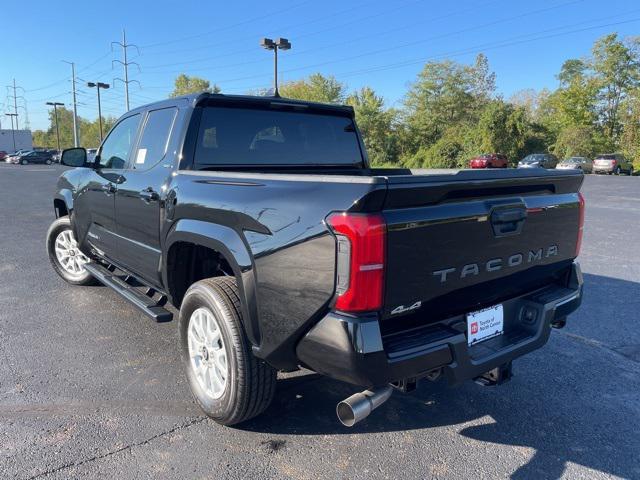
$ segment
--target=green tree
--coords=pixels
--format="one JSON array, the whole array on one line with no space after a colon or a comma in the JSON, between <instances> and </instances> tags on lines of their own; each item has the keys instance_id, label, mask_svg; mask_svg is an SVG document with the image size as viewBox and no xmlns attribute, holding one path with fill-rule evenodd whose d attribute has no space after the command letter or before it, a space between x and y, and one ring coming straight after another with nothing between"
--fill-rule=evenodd
<instances>
[{"instance_id":1,"label":"green tree","mask_svg":"<svg viewBox=\"0 0 640 480\"><path fill-rule=\"evenodd\" d=\"M194 76L189 76L181 73L175 80L174 85L174 89L170 95L170 97L175 97L192 93L206 92L213 93L220 93L220 89L215 83L212 87L209 80Z\"/></svg>"},{"instance_id":2,"label":"green tree","mask_svg":"<svg viewBox=\"0 0 640 480\"><path fill-rule=\"evenodd\" d=\"M503 153L514 163L522 153L525 146L528 127L527 114L525 109L505 102L499 98L487 104L481 113L476 127L473 132L478 141L480 147L478 153Z\"/></svg>"},{"instance_id":3,"label":"green tree","mask_svg":"<svg viewBox=\"0 0 640 480\"><path fill-rule=\"evenodd\" d=\"M593 47L592 69L600 88L599 94L601 118L608 136L615 141L622 130L620 118L620 106L630 91L634 90L640 83L640 57L639 53L640 37L623 41L619 39L616 33L612 33L596 41Z\"/></svg>"},{"instance_id":4,"label":"green tree","mask_svg":"<svg viewBox=\"0 0 640 480\"><path fill-rule=\"evenodd\" d=\"M346 88L344 84L338 81L332 76L325 76L319 73L311 74L307 79L288 82L279 87L279 91L280 95L287 98L326 103L343 103L345 99L345 95Z\"/></svg>"},{"instance_id":5,"label":"green tree","mask_svg":"<svg viewBox=\"0 0 640 480\"><path fill-rule=\"evenodd\" d=\"M634 166L636 171L640 171L640 87L629 94L623 106L623 119L624 127L620 142L622 152L634 161Z\"/></svg>"},{"instance_id":6,"label":"green tree","mask_svg":"<svg viewBox=\"0 0 640 480\"><path fill-rule=\"evenodd\" d=\"M594 127L576 125L568 126L561 130L553 147L553 153L560 158L566 158L572 156L584 156L592 158L597 152L597 143L596 141L597 135L594 131Z\"/></svg>"},{"instance_id":7,"label":"green tree","mask_svg":"<svg viewBox=\"0 0 640 480\"><path fill-rule=\"evenodd\" d=\"M383 165L393 163L396 159L396 153L397 137L393 130L393 124L395 112L384 108L384 99L376 94L370 87L365 87L347 97L346 104L350 105L355 109L356 120L365 144L370 162L374 165Z\"/></svg>"},{"instance_id":8,"label":"green tree","mask_svg":"<svg viewBox=\"0 0 640 480\"><path fill-rule=\"evenodd\" d=\"M463 65L452 61L430 62L426 64L416 80L411 86L404 100L404 119L408 133L409 149L415 152L421 148L428 147L437 142L449 127L475 123L480 111L493 95L495 88L495 75L490 73L486 57L479 55L474 65Z\"/></svg>"}]
</instances>

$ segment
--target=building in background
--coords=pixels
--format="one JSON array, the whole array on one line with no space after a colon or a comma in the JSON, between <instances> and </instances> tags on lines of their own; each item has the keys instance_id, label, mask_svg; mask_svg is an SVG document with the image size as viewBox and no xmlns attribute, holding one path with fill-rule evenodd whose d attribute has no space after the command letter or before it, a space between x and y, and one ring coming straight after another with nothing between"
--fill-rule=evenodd
<instances>
[{"instance_id":1,"label":"building in background","mask_svg":"<svg viewBox=\"0 0 640 480\"><path fill-rule=\"evenodd\" d=\"M33 149L33 145L32 132L29 130L15 130L15 149L14 146L13 139L14 137L11 129L0 129L0 151L13 152L17 150L29 150Z\"/></svg>"}]
</instances>

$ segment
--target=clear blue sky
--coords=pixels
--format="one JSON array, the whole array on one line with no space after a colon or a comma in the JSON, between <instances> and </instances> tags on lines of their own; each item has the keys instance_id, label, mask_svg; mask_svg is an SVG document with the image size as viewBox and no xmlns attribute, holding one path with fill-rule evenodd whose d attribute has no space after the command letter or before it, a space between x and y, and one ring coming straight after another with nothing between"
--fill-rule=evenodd
<instances>
[{"instance_id":1,"label":"clear blue sky","mask_svg":"<svg viewBox=\"0 0 640 480\"><path fill-rule=\"evenodd\" d=\"M612 31L624 36L640 34L640 2L636 0L540 0L533 2L510 0L462 0L456 1L412 0L344 0L260 2L253 0L231 2L169 1L53 2L49 0L30 0L26 2L2 2L3 29L0 60L0 114L9 111L5 89L15 79L26 102L32 130L48 126L46 101L59 101L71 105L70 67L60 60L75 61L79 84L79 115L91 119L97 118L95 90L85 87L86 80L113 83L114 78L123 76L121 67L111 61L122 57L120 49L109 44L119 40L125 27L128 41L139 46L139 53L132 47L129 60L140 64L140 73L134 65L129 76L141 82L130 86L132 107L168 96L177 73L199 75L219 84L225 93L243 93L272 84L272 55L258 46L261 36L290 38L294 49L281 54L281 80L297 79L317 71L334 75L352 90L368 84L385 97L388 105L398 104L426 60L447 58L470 63L478 52L485 52L497 77L498 91L506 97L519 89L557 86L555 77L564 59L587 56L595 39ZM116 80L115 87L103 93L104 113L118 116L124 112L124 86ZM24 125L24 109L19 107L20 125ZM8 128L8 118L3 116L3 128Z\"/></svg>"}]
</instances>

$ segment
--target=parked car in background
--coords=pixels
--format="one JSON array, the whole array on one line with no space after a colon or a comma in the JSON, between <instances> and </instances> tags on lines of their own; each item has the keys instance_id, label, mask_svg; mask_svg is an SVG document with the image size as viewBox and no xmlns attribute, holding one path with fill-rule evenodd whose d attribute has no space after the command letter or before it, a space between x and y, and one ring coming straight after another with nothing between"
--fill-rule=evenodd
<instances>
[{"instance_id":1,"label":"parked car in background","mask_svg":"<svg viewBox=\"0 0 640 480\"><path fill-rule=\"evenodd\" d=\"M555 168L558 162L557 158L551 154L530 154L518 162L518 168L542 168L551 169Z\"/></svg>"},{"instance_id":2,"label":"parked car in background","mask_svg":"<svg viewBox=\"0 0 640 480\"><path fill-rule=\"evenodd\" d=\"M620 175L623 172L629 175L633 174L633 163L623 155L618 153L612 154L601 154L596 157L593 162L593 173L603 173Z\"/></svg>"},{"instance_id":3,"label":"parked car in background","mask_svg":"<svg viewBox=\"0 0 640 480\"><path fill-rule=\"evenodd\" d=\"M470 168L506 168L508 165L508 160L506 155L494 153L489 154L485 154L475 157L470 160Z\"/></svg>"},{"instance_id":4,"label":"parked car in background","mask_svg":"<svg viewBox=\"0 0 640 480\"><path fill-rule=\"evenodd\" d=\"M54 149L50 149L46 151L49 152L51 154L53 162L58 163L60 162L61 152L58 150Z\"/></svg>"},{"instance_id":5,"label":"parked car in background","mask_svg":"<svg viewBox=\"0 0 640 480\"><path fill-rule=\"evenodd\" d=\"M22 149L8 154L7 155L4 159L6 163L16 163L15 160L21 155L30 151L31 150L26 150Z\"/></svg>"},{"instance_id":6,"label":"parked car in background","mask_svg":"<svg viewBox=\"0 0 640 480\"><path fill-rule=\"evenodd\" d=\"M25 153L27 153L31 151L29 150L18 150L18 151L11 153L5 158L5 162L8 163L18 163L18 161L19 157Z\"/></svg>"},{"instance_id":7,"label":"parked car in background","mask_svg":"<svg viewBox=\"0 0 640 480\"><path fill-rule=\"evenodd\" d=\"M89 148L86 150L87 154L87 162L89 163L93 163L94 160L97 153L98 148Z\"/></svg>"},{"instance_id":8,"label":"parked car in background","mask_svg":"<svg viewBox=\"0 0 640 480\"><path fill-rule=\"evenodd\" d=\"M22 165L33 164L45 164L50 165L53 161L53 156L50 152L46 151L31 151L21 155L17 157L13 157L16 159L11 163L18 163Z\"/></svg>"},{"instance_id":9,"label":"parked car in background","mask_svg":"<svg viewBox=\"0 0 640 480\"><path fill-rule=\"evenodd\" d=\"M592 173L593 169L593 161L585 157L570 157L563 160L557 164L556 169L574 169L581 170L586 173Z\"/></svg>"}]
</instances>

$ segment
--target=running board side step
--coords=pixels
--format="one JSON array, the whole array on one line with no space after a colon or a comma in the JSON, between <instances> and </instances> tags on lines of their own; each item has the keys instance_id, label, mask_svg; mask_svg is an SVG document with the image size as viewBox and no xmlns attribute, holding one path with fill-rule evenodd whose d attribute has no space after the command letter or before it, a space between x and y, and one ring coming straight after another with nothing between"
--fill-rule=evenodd
<instances>
[{"instance_id":1,"label":"running board side step","mask_svg":"<svg viewBox=\"0 0 640 480\"><path fill-rule=\"evenodd\" d=\"M84 265L85 269L95 278L103 284L112 289L148 316L158 322L170 322L173 318L173 314L162 306L166 303L166 297L161 296L159 300L154 300L155 290L145 287L146 293L129 284L127 275L117 275L112 271L101 265L96 263L89 263Z\"/></svg>"}]
</instances>

